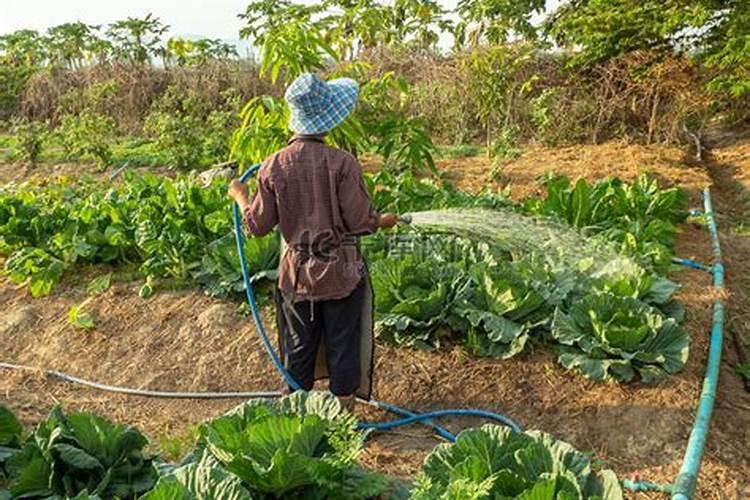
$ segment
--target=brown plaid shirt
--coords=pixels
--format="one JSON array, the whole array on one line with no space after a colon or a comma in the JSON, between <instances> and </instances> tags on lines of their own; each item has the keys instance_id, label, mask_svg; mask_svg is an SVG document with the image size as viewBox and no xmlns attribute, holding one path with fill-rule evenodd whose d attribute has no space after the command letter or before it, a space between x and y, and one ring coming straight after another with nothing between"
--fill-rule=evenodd
<instances>
[{"instance_id":1,"label":"brown plaid shirt","mask_svg":"<svg viewBox=\"0 0 750 500\"><path fill-rule=\"evenodd\" d=\"M357 160L346 152L326 146L321 136L295 136L285 148L266 159L258 174L257 189L250 205L243 214L246 229L255 236L265 235L278 225L288 248L280 263L279 288L284 294L298 300L323 301L343 298L351 294L363 277L364 265L357 243L357 236L375 233L379 216L373 207Z\"/></svg>"}]
</instances>

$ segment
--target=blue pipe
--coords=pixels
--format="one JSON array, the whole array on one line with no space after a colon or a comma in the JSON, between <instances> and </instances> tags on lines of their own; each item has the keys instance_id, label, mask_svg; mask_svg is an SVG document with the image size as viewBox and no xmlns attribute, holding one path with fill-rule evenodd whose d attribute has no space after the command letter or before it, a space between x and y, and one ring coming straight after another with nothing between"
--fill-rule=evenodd
<instances>
[{"instance_id":1,"label":"blue pipe","mask_svg":"<svg viewBox=\"0 0 750 500\"><path fill-rule=\"evenodd\" d=\"M707 272L712 272L712 268L703 264L690 259L675 257L673 257L672 260L673 263L685 266L690 268L699 270Z\"/></svg>"},{"instance_id":2,"label":"blue pipe","mask_svg":"<svg viewBox=\"0 0 750 500\"><path fill-rule=\"evenodd\" d=\"M487 411L472 409L453 409L449 410L440 410L416 415L398 420L381 423L365 423L360 426L364 429L381 430L388 430L400 426L438 417L449 416L468 416L481 417L499 422L509 427L516 432L521 432L520 427L510 419L502 415Z\"/></svg>"},{"instance_id":3,"label":"blue pipe","mask_svg":"<svg viewBox=\"0 0 750 500\"><path fill-rule=\"evenodd\" d=\"M394 405L375 400L365 401L365 402L371 405L392 413L406 417L411 417L420 416L418 414ZM432 420L425 420L420 422L433 428L434 431L440 436L450 442L456 442L456 436L445 428L432 422ZM364 423L359 427L363 427L368 424ZM390 423L400 422L400 419L392 422Z\"/></svg>"},{"instance_id":4,"label":"blue pipe","mask_svg":"<svg viewBox=\"0 0 750 500\"><path fill-rule=\"evenodd\" d=\"M724 306L721 300L717 299L714 304L713 313L713 320L707 366L705 378L695 421L685 453L681 469L676 479L672 500L688 500L692 499L697 485L698 475L710 425L716 394L720 369L723 338ZM710 192L707 187L704 191L704 210L711 239L715 262L712 269L714 288L719 289L724 289L724 269L722 261L720 242L712 205Z\"/></svg>"},{"instance_id":5,"label":"blue pipe","mask_svg":"<svg viewBox=\"0 0 750 500\"><path fill-rule=\"evenodd\" d=\"M456 440L455 436L446 429L432 422L432 418L455 415L460 416L474 416L490 419L507 425L517 432L521 431L520 426L504 415L477 409L448 409L422 414L418 414L396 406L381 402L373 401L373 405L406 417L401 419L379 423L361 423L359 428L375 430L388 430L418 422L432 427L439 435L452 442ZM265 349L271 358L275 366L290 387L295 390L299 390L300 386L286 369L276 352L265 330L260 313L244 255L244 239L239 206L235 203L233 207L233 214L236 240L241 268L246 291L246 297L257 329ZM260 169L261 163L252 165L240 176L239 180L244 183Z\"/></svg>"},{"instance_id":6,"label":"blue pipe","mask_svg":"<svg viewBox=\"0 0 750 500\"><path fill-rule=\"evenodd\" d=\"M672 493L675 487L671 484L654 483L646 480L634 480L626 479L622 481L622 486L630 491L641 492L655 491L667 493Z\"/></svg>"}]
</instances>

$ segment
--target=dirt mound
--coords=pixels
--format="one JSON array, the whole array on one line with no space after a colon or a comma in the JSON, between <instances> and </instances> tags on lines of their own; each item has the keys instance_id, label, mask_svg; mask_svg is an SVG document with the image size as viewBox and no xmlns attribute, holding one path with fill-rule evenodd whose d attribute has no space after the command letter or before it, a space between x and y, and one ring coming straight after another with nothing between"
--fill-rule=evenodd
<instances>
[{"instance_id":1,"label":"dirt mound","mask_svg":"<svg viewBox=\"0 0 750 500\"><path fill-rule=\"evenodd\" d=\"M704 169L686 163L684 153L677 148L657 145L645 146L613 142L599 145L579 145L557 148L534 146L527 148L518 159L509 161L497 161L483 157L440 161L440 166L449 172L449 178L462 188L477 191L494 183L487 179L494 166L499 173L494 184L498 186L510 186L513 199L521 199L541 192L538 180L551 173L577 178L582 177L592 181L616 176L626 180L632 180L642 173L648 172L654 175L667 185L679 185L692 193L698 193L706 186L711 184L711 179Z\"/></svg>"}]
</instances>

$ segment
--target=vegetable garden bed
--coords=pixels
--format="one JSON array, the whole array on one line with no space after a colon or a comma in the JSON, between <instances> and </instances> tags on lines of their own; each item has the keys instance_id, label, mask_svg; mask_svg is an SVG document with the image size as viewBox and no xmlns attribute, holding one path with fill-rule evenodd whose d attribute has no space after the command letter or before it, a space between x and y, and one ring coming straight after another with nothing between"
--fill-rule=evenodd
<instances>
[{"instance_id":1,"label":"vegetable garden bed","mask_svg":"<svg viewBox=\"0 0 750 500\"><path fill-rule=\"evenodd\" d=\"M446 406L477 406L506 412L530 428L543 428L608 461L622 475L640 469L647 478L670 480L675 474L692 418L693 402L686 394L696 394L703 362L694 355L683 372L652 387L642 385L614 386L590 382L556 367L553 351L536 348L510 360L475 359L458 344L452 342L435 353L380 346L376 392L394 403L422 410ZM36 324L40 317L49 322L36 333L37 345L31 344L33 338L16 325L6 329L5 335L16 343L6 353L15 359L67 370L101 380L166 389L236 389L275 388L275 375L259 352L254 332L243 322L239 332L229 331L238 319L230 304L215 301L190 291L161 292L145 305L150 314L144 318L142 301L131 294L141 285L120 282L88 304L93 317L99 320L93 332L76 331L60 321L69 306L81 302L88 277L72 284L69 277L52 297L33 303L45 306L15 319ZM39 419L50 403L43 403L44 391L34 395L18 384L22 382L32 388L47 388L72 407L86 407L113 416L118 420L141 424L151 436L166 435L165 425L183 428L206 419L232 403L184 404L149 402L133 407L132 401L63 387L53 382L15 374L3 383L11 401L30 401L29 407L20 413L26 418ZM377 436L365 451L364 463L377 469L411 476L422 455L435 444L418 428L397 434ZM684 286L677 296L691 310L685 327L694 339L693 353L702 353L711 297L705 293L706 277L698 271L682 271L679 277ZM699 257L707 248L702 230L684 227L677 246L679 255ZM24 291L3 285L2 298L12 304L25 304ZM476 422L456 419L447 425L453 430ZM225 366L249 366L257 369L226 373ZM159 378L142 379L140 366ZM130 352L123 371L123 358L122 352ZM155 323L163 334L153 335ZM162 360L153 355L166 352ZM189 358L191 366L181 366Z\"/></svg>"}]
</instances>

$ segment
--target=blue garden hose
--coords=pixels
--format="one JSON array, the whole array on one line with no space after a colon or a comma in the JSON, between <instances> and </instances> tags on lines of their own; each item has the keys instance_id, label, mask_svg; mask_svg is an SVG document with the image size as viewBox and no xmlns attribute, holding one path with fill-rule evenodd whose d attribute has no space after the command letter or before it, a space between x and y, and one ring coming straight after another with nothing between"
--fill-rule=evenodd
<instances>
[{"instance_id":1,"label":"blue garden hose","mask_svg":"<svg viewBox=\"0 0 750 500\"><path fill-rule=\"evenodd\" d=\"M468 416L479 417L495 421L509 427L516 432L521 432L520 426L506 416L496 413L478 409L446 409L423 414L418 414L391 404L374 401L369 402L369 404L403 416L403 418L386 422L374 423L362 422L359 427L366 430L377 430L382 431L389 430L414 423L422 423L431 427L441 436L454 443L457 438L446 429L432 422L433 418L449 416ZM286 369L274 348L265 329L255 295L244 254L244 240L241 216L238 206L235 202L233 210L235 233L241 269L245 286L247 301L250 308L255 325L265 348L276 368L281 374L288 385L295 390L299 390L300 386ZM260 169L261 163L252 166L240 176L240 181L244 183Z\"/></svg>"}]
</instances>

